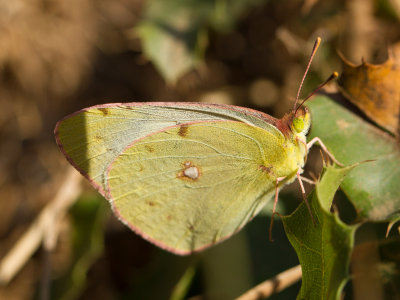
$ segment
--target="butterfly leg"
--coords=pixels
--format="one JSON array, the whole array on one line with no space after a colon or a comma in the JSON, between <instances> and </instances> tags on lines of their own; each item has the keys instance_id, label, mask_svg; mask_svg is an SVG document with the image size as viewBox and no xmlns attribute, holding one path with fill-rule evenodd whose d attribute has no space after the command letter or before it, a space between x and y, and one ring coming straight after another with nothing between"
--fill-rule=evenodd
<instances>
[{"instance_id":1,"label":"butterfly leg","mask_svg":"<svg viewBox=\"0 0 400 300\"><path fill-rule=\"evenodd\" d=\"M338 166L343 167L344 165L338 161L336 159L329 151L321 140L320 138L316 137L315 136L312 140L307 143L307 149L309 149L317 142L324 151Z\"/></svg>"},{"instance_id":2,"label":"butterfly leg","mask_svg":"<svg viewBox=\"0 0 400 300\"><path fill-rule=\"evenodd\" d=\"M272 230L274 221L274 217L276 213L276 206L278 201L279 189L279 182L280 182L287 178L285 177L279 177L276 179L275 194L273 208L269 230L269 237L270 241L273 241L272 236Z\"/></svg>"},{"instance_id":3,"label":"butterfly leg","mask_svg":"<svg viewBox=\"0 0 400 300\"><path fill-rule=\"evenodd\" d=\"M305 177L304 176L300 176L301 181L303 181L311 185L315 185L316 183L317 182L313 180Z\"/></svg>"},{"instance_id":4,"label":"butterfly leg","mask_svg":"<svg viewBox=\"0 0 400 300\"><path fill-rule=\"evenodd\" d=\"M310 215L313 223L315 227L316 223L312 213L311 208L309 204L306 196L304 187L301 176L300 175L300 170L298 170L296 174L298 180L300 185L303 199L306 205Z\"/></svg>"}]
</instances>

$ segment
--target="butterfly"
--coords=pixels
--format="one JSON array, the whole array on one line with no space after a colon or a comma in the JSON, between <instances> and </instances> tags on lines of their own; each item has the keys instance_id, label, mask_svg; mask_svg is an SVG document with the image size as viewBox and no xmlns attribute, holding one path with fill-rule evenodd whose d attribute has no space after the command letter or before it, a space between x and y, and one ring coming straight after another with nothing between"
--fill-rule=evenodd
<instances>
[{"instance_id":1,"label":"butterfly","mask_svg":"<svg viewBox=\"0 0 400 300\"><path fill-rule=\"evenodd\" d=\"M157 246L176 254L184 255L199 251L224 240L238 231L254 217L275 194L273 213L275 213L279 189L298 178L304 195L304 189L300 176L303 170L309 148L317 142L326 149L318 138L307 143L306 136L311 124L310 111L303 104L297 104L302 84L320 42L319 38L315 44L308 66L298 92L294 108L280 120L258 111L233 105L168 102L128 103L115 103L92 106L71 114L58 122L55 129L56 142L70 163L109 201L116 216L132 230Z\"/></svg>"}]
</instances>

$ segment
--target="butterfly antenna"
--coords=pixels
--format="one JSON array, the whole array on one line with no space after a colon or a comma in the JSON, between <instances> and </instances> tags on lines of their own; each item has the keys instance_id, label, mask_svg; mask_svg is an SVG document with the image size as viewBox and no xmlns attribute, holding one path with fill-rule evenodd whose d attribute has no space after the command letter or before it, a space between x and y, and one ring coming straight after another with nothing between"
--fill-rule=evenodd
<instances>
[{"instance_id":1,"label":"butterfly antenna","mask_svg":"<svg viewBox=\"0 0 400 300\"><path fill-rule=\"evenodd\" d=\"M304 81L309 69L316 52L321 42L321 38L319 37L318 37L315 42L311 53L307 67L300 84L297 94L295 102L293 108L293 110L297 110L296 109L300 94Z\"/></svg>"},{"instance_id":2,"label":"butterfly antenna","mask_svg":"<svg viewBox=\"0 0 400 300\"><path fill-rule=\"evenodd\" d=\"M306 97L296 109L295 112L296 113L299 108L310 98L323 87L332 80L338 77L338 72L333 72L327 80L326 80L321 84L311 93Z\"/></svg>"}]
</instances>

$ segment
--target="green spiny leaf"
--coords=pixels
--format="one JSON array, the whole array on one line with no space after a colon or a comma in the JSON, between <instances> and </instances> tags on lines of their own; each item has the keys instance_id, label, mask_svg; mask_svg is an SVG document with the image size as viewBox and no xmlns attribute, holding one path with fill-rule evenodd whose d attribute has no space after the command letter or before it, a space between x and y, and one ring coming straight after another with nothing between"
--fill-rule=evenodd
<instances>
[{"instance_id":1,"label":"green spiny leaf","mask_svg":"<svg viewBox=\"0 0 400 300\"><path fill-rule=\"evenodd\" d=\"M389 135L342 107L326 96L318 96L309 103L313 120L312 137L318 136L339 161L345 164L350 164L364 161L373 160L362 164L347 176L341 186L343 190L354 206L358 214L359 219L365 221L389 221L393 222L400 219L400 190L398 186L400 179L400 152L399 143Z\"/></svg>"},{"instance_id":2,"label":"green spiny leaf","mask_svg":"<svg viewBox=\"0 0 400 300\"><path fill-rule=\"evenodd\" d=\"M302 269L302 286L297 299L339 299L342 290L348 278L348 268L350 257L354 242L355 226L349 226L343 223L336 214L329 213L334 195L344 177L349 171L353 169L353 166L339 169L328 165L320 181L317 185L315 190L309 199L313 215L316 221L315 226L304 203L301 204L291 215L282 217L285 230L289 240L297 253Z\"/></svg>"}]
</instances>

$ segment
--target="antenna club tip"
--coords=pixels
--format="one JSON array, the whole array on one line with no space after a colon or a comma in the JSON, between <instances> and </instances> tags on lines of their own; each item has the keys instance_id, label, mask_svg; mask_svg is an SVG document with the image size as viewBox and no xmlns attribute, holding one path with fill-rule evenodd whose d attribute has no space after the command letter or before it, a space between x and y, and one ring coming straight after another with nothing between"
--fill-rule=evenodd
<instances>
[{"instance_id":1,"label":"antenna club tip","mask_svg":"<svg viewBox=\"0 0 400 300\"><path fill-rule=\"evenodd\" d=\"M315 47L314 45L315 48L319 47L320 44L322 40L320 37L317 37L315 43Z\"/></svg>"},{"instance_id":2,"label":"antenna club tip","mask_svg":"<svg viewBox=\"0 0 400 300\"><path fill-rule=\"evenodd\" d=\"M321 42L321 38L319 37L317 37L314 44L311 56L315 56L314 55L316 51L319 47Z\"/></svg>"},{"instance_id":3,"label":"antenna club tip","mask_svg":"<svg viewBox=\"0 0 400 300\"><path fill-rule=\"evenodd\" d=\"M339 75L339 73L335 71L336 72L333 72L332 76L334 77L332 78L337 78Z\"/></svg>"}]
</instances>

